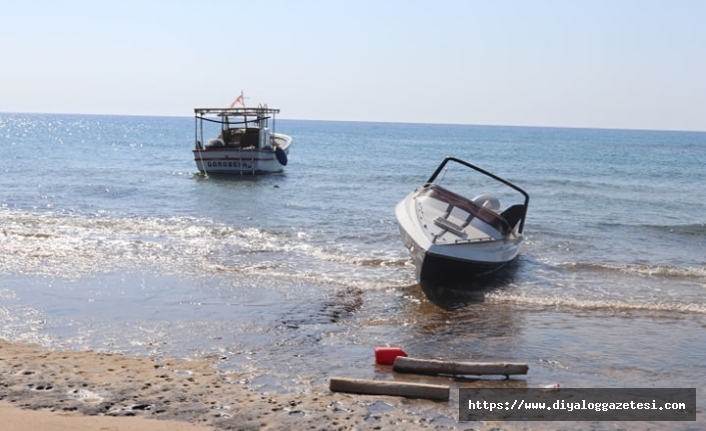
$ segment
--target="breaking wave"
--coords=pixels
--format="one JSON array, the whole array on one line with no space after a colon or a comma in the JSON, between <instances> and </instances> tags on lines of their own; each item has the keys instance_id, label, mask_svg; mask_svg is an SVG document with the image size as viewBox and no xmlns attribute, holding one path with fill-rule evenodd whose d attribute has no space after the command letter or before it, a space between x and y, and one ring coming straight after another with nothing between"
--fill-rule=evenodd
<instances>
[{"instance_id":1,"label":"breaking wave","mask_svg":"<svg viewBox=\"0 0 706 431\"><path fill-rule=\"evenodd\" d=\"M693 237L697 236L702 237L706 235L706 223L676 224L667 224L663 225L657 224L638 224L634 225L615 223L601 223L602 226L609 227L639 228L649 230L653 232L663 233L688 237Z\"/></svg>"},{"instance_id":2,"label":"breaking wave","mask_svg":"<svg viewBox=\"0 0 706 431\"><path fill-rule=\"evenodd\" d=\"M408 262L402 248L398 254L383 250L358 250L355 245L319 240L316 234L295 230L266 230L256 227L235 227L193 217L113 218L79 216L60 214L37 214L26 212L5 210L0 212L3 222L0 235L4 250L4 271L74 279L87 274L133 268L147 268L165 274L198 275L235 273L278 275L293 278L305 277L320 278L330 275L337 280L344 271L347 278L355 280L355 274L361 268L371 270L403 268Z\"/></svg>"},{"instance_id":3,"label":"breaking wave","mask_svg":"<svg viewBox=\"0 0 706 431\"><path fill-rule=\"evenodd\" d=\"M590 263L579 263L573 262L569 263L558 264L558 268L573 269L581 269L610 272L618 272L643 276L673 278L696 279L706 278L706 267L700 268L684 267L668 265L638 265L640 264L628 265L598 264Z\"/></svg>"},{"instance_id":4,"label":"breaking wave","mask_svg":"<svg viewBox=\"0 0 706 431\"><path fill-rule=\"evenodd\" d=\"M521 292L493 292L487 296L485 300L509 303L522 304L530 306L535 306L557 308L569 308L596 311L604 311L614 313L643 311L648 312L670 312L706 314L706 304L700 303L670 301L662 298L630 300L615 298L600 299L596 298L581 298L569 295L540 295L526 291Z\"/></svg>"}]
</instances>

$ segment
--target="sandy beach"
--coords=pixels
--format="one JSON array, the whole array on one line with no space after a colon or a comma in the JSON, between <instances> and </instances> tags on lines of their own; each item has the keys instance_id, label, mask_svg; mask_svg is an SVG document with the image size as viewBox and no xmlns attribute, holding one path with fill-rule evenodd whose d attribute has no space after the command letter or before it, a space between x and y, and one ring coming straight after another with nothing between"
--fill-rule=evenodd
<instances>
[{"instance_id":1,"label":"sandy beach","mask_svg":"<svg viewBox=\"0 0 706 431\"><path fill-rule=\"evenodd\" d=\"M331 392L328 388L315 387L306 393L289 394L255 393L238 382L241 376L220 372L206 361L158 361L115 354L90 352L44 351L33 345L0 341L0 413L4 423L3 429L15 431L106 430L168 430L172 431L239 430L280 430L299 429L322 430L386 429L427 430L464 429L504 429L496 423L457 423L455 403L381 396L370 396Z\"/></svg>"}]
</instances>

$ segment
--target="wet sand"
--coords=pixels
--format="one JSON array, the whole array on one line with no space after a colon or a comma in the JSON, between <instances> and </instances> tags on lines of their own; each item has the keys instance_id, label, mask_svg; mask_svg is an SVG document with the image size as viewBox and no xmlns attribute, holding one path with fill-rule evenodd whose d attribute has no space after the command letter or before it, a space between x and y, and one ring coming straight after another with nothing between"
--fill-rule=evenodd
<instances>
[{"instance_id":1,"label":"wet sand","mask_svg":"<svg viewBox=\"0 0 706 431\"><path fill-rule=\"evenodd\" d=\"M35 430L52 431L85 430L116 431L204 431L211 430L211 428L174 421L162 421L134 418L126 418L99 416L83 416L44 411L32 411L20 409L5 403L0 403L0 419L2 417L3 429L14 431L31 431Z\"/></svg>"},{"instance_id":2,"label":"wet sand","mask_svg":"<svg viewBox=\"0 0 706 431\"><path fill-rule=\"evenodd\" d=\"M46 351L32 345L0 341L0 415L4 423L2 428L17 431L43 430L52 431L80 429L109 430L193 430L279 430L300 429L317 430L390 429L425 430L468 429L517 429L510 424L494 423L458 423L455 403L392 397L335 393L324 387L313 387L304 394L255 393L242 384L243 376L221 372L206 361L157 361L118 354L68 351Z\"/></svg>"}]
</instances>

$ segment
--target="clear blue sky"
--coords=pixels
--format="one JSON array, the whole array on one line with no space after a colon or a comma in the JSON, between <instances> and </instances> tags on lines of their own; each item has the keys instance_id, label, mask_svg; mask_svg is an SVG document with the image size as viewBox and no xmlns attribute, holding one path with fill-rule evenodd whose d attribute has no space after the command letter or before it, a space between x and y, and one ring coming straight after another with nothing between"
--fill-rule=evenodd
<instances>
[{"instance_id":1,"label":"clear blue sky","mask_svg":"<svg viewBox=\"0 0 706 431\"><path fill-rule=\"evenodd\" d=\"M545 1L405 0L198 0L46 1L4 1L0 18L0 112L31 112L190 116L194 107L226 106L243 90L249 104L263 103L282 109L281 118L301 119L690 130L706 130L706 0L549 0Z\"/></svg>"}]
</instances>

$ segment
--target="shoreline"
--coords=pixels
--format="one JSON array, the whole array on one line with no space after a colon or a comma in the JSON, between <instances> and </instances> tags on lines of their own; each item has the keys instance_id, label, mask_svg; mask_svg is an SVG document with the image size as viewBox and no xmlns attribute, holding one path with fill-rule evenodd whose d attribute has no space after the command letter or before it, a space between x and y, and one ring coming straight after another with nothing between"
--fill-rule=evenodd
<instances>
[{"instance_id":1,"label":"shoreline","mask_svg":"<svg viewBox=\"0 0 706 431\"><path fill-rule=\"evenodd\" d=\"M160 360L91 351L46 350L34 344L12 343L0 339L0 414L4 427L13 431L65 431L70 430L173 431L266 430L369 430L402 429L410 431L442 431L463 430L488 431L551 430L557 428L557 422L508 422L502 421L458 422L458 399L452 395L450 401L439 401L378 395L363 395L329 391L328 387L316 385L296 393L259 392L246 386L251 374L219 371L209 360ZM675 430L690 423L623 422L590 422L593 430L610 430L616 426L645 431L653 429ZM561 422L562 429L571 431L585 429L587 422ZM493 384L488 379L479 384ZM697 410L697 423L702 415Z\"/></svg>"},{"instance_id":2,"label":"shoreline","mask_svg":"<svg viewBox=\"0 0 706 431\"><path fill-rule=\"evenodd\" d=\"M0 412L13 431L84 429L90 426L96 429L200 431L227 429L258 429L277 430L300 429L384 429L393 426L409 430L498 429L517 429L509 423L459 423L454 403L384 396L361 395L332 392L323 387L312 387L304 393L257 393L244 386L245 374L223 373L206 361L168 360L158 361L114 353L44 350L38 346L0 340Z\"/></svg>"}]
</instances>

